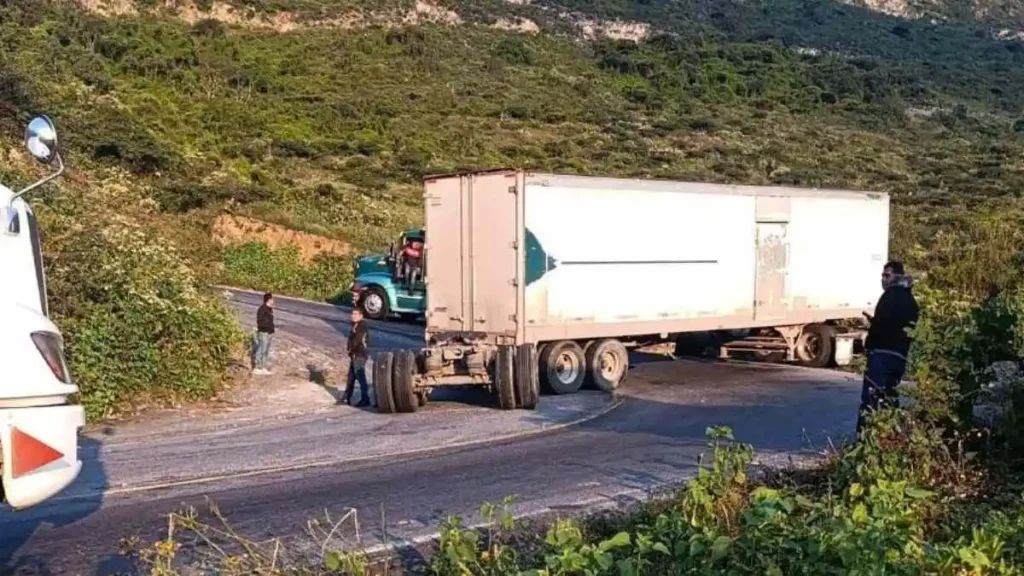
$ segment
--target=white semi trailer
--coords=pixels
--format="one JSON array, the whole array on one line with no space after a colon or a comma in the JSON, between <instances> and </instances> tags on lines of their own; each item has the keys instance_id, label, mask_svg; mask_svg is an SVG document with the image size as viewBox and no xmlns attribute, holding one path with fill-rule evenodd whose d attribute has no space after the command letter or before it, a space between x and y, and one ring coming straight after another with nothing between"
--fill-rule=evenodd
<instances>
[{"instance_id":1,"label":"white semi trailer","mask_svg":"<svg viewBox=\"0 0 1024 576\"><path fill-rule=\"evenodd\" d=\"M4 277L0 282L0 455L0 499L16 509L33 506L58 493L77 477L82 465L77 456L78 429L85 423L84 408L67 400L79 390L73 383L64 358L62 336L56 325L49 319L44 269L36 218L23 195L63 173L63 164L58 151L56 130L47 117L37 117L28 124L26 144L31 154L44 165L57 161L58 171L16 193L0 184L0 268Z\"/></svg>"},{"instance_id":2,"label":"white semi trailer","mask_svg":"<svg viewBox=\"0 0 1024 576\"><path fill-rule=\"evenodd\" d=\"M455 385L491 385L503 409L535 407L541 383L558 395L575 392L588 382L604 391L616 388L627 372L627 346L695 333L743 331L747 335L723 346L723 350L780 351L790 359L814 366L848 362L855 342L863 337L863 330L843 327L841 321L862 319L881 295L879 276L888 252L889 196L882 193L567 176L499 170L427 178L425 182L426 347L417 352L382 353L375 357L374 377L380 412L412 412L425 403L432 388Z\"/></svg>"}]
</instances>

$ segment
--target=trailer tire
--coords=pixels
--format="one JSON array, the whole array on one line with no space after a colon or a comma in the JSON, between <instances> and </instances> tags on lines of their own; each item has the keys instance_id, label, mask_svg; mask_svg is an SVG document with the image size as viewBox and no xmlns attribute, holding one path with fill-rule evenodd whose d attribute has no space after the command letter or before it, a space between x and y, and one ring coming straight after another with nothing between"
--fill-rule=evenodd
<instances>
[{"instance_id":1,"label":"trailer tire","mask_svg":"<svg viewBox=\"0 0 1024 576\"><path fill-rule=\"evenodd\" d=\"M384 352L378 354L374 359L373 382L378 412L382 414L390 414L396 412L392 389L393 355L391 352Z\"/></svg>"},{"instance_id":2,"label":"trailer tire","mask_svg":"<svg viewBox=\"0 0 1024 576\"><path fill-rule=\"evenodd\" d=\"M499 346L495 363L494 386L498 401L499 407L503 410L512 410L516 408L515 385L514 378L515 356L515 349L511 346Z\"/></svg>"},{"instance_id":3,"label":"trailer tire","mask_svg":"<svg viewBox=\"0 0 1024 576\"><path fill-rule=\"evenodd\" d=\"M585 361L583 350L576 342L569 340L547 343L542 356L539 358L540 370L543 374L546 386L555 394L562 395L576 393L582 386L586 376Z\"/></svg>"},{"instance_id":4,"label":"trailer tire","mask_svg":"<svg viewBox=\"0 0 1024 576\"><path fill-rule=\"evenodd\" d=\"M822 368L828 366L832 360L834 348L834 335L831 327L821 324L806 325L797 339L795 354L800 365L810 367Z\"/></svg>"},{"instance_id":5,"label":"trailer tire","mask_svg":"<svg viewBox=\"0 0 1024 576\"><path fill-rule=\"evenodd\" d=\"M360 298L359 306L367 318L374 320L383 320L387 318L389 314L389 307L387 294L380 286L369 286L363 293Z\"/></svg>"},{"instance_id":6,"label":"trailer tire","mask_svg":"<svg viewBox=\"0 0 1024 576\"><path fill-rule=\"evenodd\" d=\"M622 343L614 339L602 339L586 349L585 355L587 376L589 381L600 391L611 392L618 388L627 373L629 361L627 350Z\"/></svg>"},{"instance_id":7,"label":"trailer tire","mask_svg":"<svg viewBox=\"0 0 1024 576\"><path fill-rule=\"evenodd\" d=\"M415 357L412 351L405 350L395 353L394 360L392 382L392 388L396 411L402 413L415 413L420 405L413 384L413 374L415 367Z\"/></svg>"},{"instance_id":8,"label":"trailer tire","mask_svg":"<svg viewBox=\"0 0 1024 576\"><path fill-rule=\"evenodd\" d=\"M519 409L534 410L539 402L540 391L537 348L531 344L519 345L516 351L514 376L516 397L516 403Z\"/></svg>"}]
</instances>

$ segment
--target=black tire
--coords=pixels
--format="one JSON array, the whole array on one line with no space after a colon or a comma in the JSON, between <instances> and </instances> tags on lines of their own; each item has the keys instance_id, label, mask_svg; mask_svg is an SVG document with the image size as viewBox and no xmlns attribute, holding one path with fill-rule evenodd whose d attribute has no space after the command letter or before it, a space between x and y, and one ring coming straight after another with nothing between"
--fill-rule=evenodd
<instances>
[{"instance_id":1,"label":"black tire","mask_svg":"<svg viewBox=\"0 0 1024 576\"><path fill-rule=\"evenodd\" d=\"M374 360L373 379L373 383L378 412L384 414L390 414L396 412L392 390L393 356L392 352L384 352L376 355Z\"/></svg>"},{"instance_id":2,"label":"black tire","mask_svg":"<svg viewBox=\"0 0 1024 576\"><path fill-rule=\"evenodd\" d=\"M419 402L413 384L413 377L415 366L415 357L412 351L404 350L395 353L392 380L392 388L396 410L400 413L413 413L418 410Z\"/></svg>"},{"instance_id":3,"label":"black tire","mask_svg":"<svg viewBox=\"0 0 1024 576\"><path fill-rule=\"evenodd\" d=\"M367 318L375 320L383 320L387 318L390 312L387 294L380 286L369 286L362 294L360 298L359 307ZM379 307L375 302L379 301ZM372 305L367 307L368 302Z\"/></svg>"},{"instance_id":4,"label":"black tire","mask_svg":"<svg viewBox=\"0 0 1024 576\"><path fill-rule=\"evenodd\" d=\"M589 353L593 348L600 340L590 340L585 342L582 347L584 352L584 358L586 358Z\"/></svg>"},{"instance_id":5,"label":"black tire","mask_svg":"<svg viewBox=\"0 0 1024 576\"><path fill-rule=\"evenodd\" d=\"M499 346L495 361L494 380L494 385L499 407L503 410L512 410L516 408L516 400L514 386L514 357L515 349L511 346Z\"/></svg>"},{"instance_id":6,"label":"black tire","mask_svg":"<svg viewBox=\"0 0 1024 576\"><path fill-rule=\"evenodd\" d=\"M521 409L531 410L535 409L539 401L540 391L537 348L531 344L519 345L516 351L514 376L517 406Z\"/></svg>"},{"instance_id":7,"label":"black tire","mask_svg":"<svg viewBox=\"0 0 1024 576\"><path fill-rule=\"evenodd\" d=\"M629 363L628 352L622 343L614 339L602 339L587 348L585 356L585 363L588 380L600 391L611 392L618 388L625 377L628 370Z\"/></svg>"},{"instance_id":8,"label":"black tire","mask_svg":"<svg viewBox=\"0 0 1024 576\"><path fill-rule=\"evenodd\" d=\"M576 393L582 386L586 376L584 351L576 342L567 340L547 344L542 355L539 359L540 371L543 376L546 387L555 394L562 395Z\"/></svg>"},{"instance_id":9,"label":"black tire","mask_svg":"<svg viewBox=\"0 0 1024 576\"><path fill-rule=\"evenodd\" d=\"M827 367L833 359L834 347L834 335L831 327L820 324L813 324L805 326L797 340L795 353L798 363L803 366L820 368Z\"/></svg>"}]
</instances>

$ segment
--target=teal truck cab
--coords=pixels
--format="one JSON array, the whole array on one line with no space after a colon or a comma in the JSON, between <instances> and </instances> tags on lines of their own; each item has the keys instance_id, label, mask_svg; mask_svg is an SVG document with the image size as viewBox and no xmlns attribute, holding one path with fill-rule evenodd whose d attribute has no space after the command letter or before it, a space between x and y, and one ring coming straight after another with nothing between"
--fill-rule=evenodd
<instances>
[{"instance_id":1,"label":"teal truck cab","mask_svg":"<svg viewBox=\"0 0 1024 576\"><path fill-rule=\"evenodd\" d=\"M380 320L396 314L403 317L417 318L425 312L426 291L424 281L426 257L420 257L425 268L411 282L403 277L401 264L402 250L407 242L425 242L425 231L421 229L413 229L403 233L391 247L388 254L362 256L357 258L354 264L354 280L350 289L352 296L353 305L361 306L368 318Z\"/></svg>"}]
</instances>

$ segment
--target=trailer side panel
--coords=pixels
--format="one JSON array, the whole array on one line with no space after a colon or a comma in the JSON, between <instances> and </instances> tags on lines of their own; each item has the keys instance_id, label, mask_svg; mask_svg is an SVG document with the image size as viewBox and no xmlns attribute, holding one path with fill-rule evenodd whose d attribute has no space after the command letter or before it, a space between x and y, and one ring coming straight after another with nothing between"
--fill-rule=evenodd
<instances>
[{"instance_id":1,"label":"trailer side panel","mask_svg":"<svg viewBox=\"0 0 1024 576\"><path fill-rule=\"evenodd\" d=\"M525 249L526 321L525 342L805 324L841 318L853 318L872 308L881 291L877 274L886 256L888 232L888 196L854 192L604 179L528 174L525 189Z\"/></svg>"},{"instance_id":2,"label":"trailer side panel","mask_svg":"<svg viewBox=\"0 0 1024 576\"><path fill-rule=\"evenodd\" d=\"M653 191L534 185L527 182L525 202L527 237L527 331L541 327L649 322L672 319L732 316L748 322L753 319L754 235L754 196L707 195L702 197Z\"/></svg>"}]
</instances>

